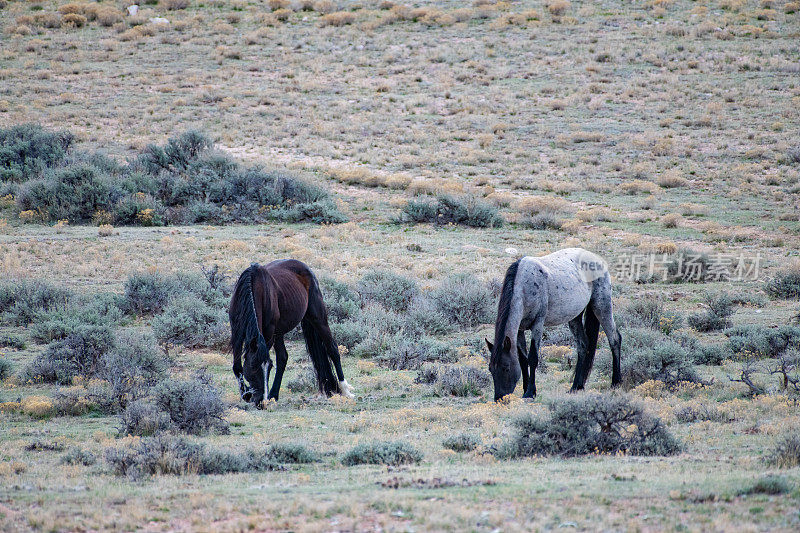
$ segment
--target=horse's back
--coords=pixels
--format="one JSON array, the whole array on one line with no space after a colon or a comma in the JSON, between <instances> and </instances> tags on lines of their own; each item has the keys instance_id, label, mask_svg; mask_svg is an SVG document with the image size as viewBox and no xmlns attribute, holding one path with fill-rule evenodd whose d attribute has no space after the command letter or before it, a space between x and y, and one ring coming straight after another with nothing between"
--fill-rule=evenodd
<instances>
[{"instance_id":1,"label":"horse's back","mask_svg":"<svg viewBox=\"0 0 800 533\"><path fill-rule=\"evenodd\" d=\"M272 282L278 313L278 321L277 328L279 332L285 333L297 326L305 315L308 307L310 289L314 281L310 268L302 262L295 259L283 259L273 261L264 266Z\"/></svg>"},{"instance_id":2,"label":"horse's back","mask_svg":"<svg viewBox=\"0 0 800 533\"><path fill-rule=\"evenodd\" d=\"M542 286L547 286L547 311L545 317L545 326L559 325L568 322L577 316L585 309L592 297L594 281L588 281L584 270L586 262L592 262L600 265L604 265L601 259L591 252L578 248L567 248L539 257L526 257L522 259L523 271L527 277L525 284L535 291L541 290Z\"/></svg>"}]
</instances>

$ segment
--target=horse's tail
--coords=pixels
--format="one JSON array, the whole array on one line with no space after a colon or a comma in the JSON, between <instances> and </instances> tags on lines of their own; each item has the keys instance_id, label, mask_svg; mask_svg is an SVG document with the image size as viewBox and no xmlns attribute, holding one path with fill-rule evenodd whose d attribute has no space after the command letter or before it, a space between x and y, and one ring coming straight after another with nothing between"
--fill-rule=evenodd
<instances>
[{"instance_id":1,"label":"horse's tail","mask_svg":"<svg viewBox=\"0 0 800 533\"><path fill-rule=\"evenodd\" d=\"M341 393L341 388L339 382L334 373L331 360L334 355L338 355L338 348L333 339L327 320L327 313L317 279L309 269L311 282L309 288L309 308L301 323L307 349L315 371L320 392L328 396L334 393Z\"/></svg>"},{"instance_id":2,"label":"horse's tail","mask_svg":"<svg viewBox=\"0 0 800 533\"><path fill-rule=\"evenodd\" d=\"M598 341L600 325L599 321L592 308L592 304L588 304L585 310L585 314L584 327L587 338L587 348L588 361L593 361L596 351ZM588 378L588 372L591 371L591 366L586 373Z\"/></svg>"},{"instance_id":3,"label":"horse's tail","mask_svg":"<svg viewBox=\"0 0 800 533\"><path fill-rule=\"evenodd\" d=\"M231 346L233 353L233 366L234 372L239 378L242 370L242 356L247 346L255 343L256 356L259 361L268 356L268 346L258 326L258 321L256 313L253 292L253 283L260 267L257 263L253 264L241 274L234 289L229 312L231 331Z\"/></svg>"}]
</instances>

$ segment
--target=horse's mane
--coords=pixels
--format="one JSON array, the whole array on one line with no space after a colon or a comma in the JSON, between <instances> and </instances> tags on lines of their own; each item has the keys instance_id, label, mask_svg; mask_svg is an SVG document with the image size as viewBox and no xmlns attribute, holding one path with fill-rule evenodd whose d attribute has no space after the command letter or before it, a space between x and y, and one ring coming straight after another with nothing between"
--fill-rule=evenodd
<instances>
[{"instance_id":1,"label":"horse's mane","mask_svg":"<svg viewBox=\"0 0 800 533\"><path fill-rule=\"evenodd\" d=\"M257 353L256 351L257 361L267 360L268 352L265 340L259 328L253 292L253 286L261 268L258 263L254 263L242 273L235 287L231 307L229 312L232 332L231 339L231 346L235 361L240 361L249 343L256 339Z\"/></svg>"},{"instance_id":2,"label":"horse's mane","mask_svg":"<svg viewBox=\"0 0 800 533\"><path fill-rule=\"evenodd\" d=\"M506 272L499 300L495 331L495 337L494 344L495 348L492 352L490 359L490 364L495 364L497 357L501 352L501 348L503 344L506 326L509 317L514 290L514 285L520 261L519 259L509 266ZM517 342L514 338L512 341Z\"/></svg>"}]
</instances>

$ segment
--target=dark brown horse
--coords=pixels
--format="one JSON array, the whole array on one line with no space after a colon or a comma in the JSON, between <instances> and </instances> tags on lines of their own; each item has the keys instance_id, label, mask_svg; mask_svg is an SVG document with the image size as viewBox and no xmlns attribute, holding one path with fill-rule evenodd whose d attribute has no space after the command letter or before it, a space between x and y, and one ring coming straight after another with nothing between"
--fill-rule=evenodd
<instances>
[{"instance_id":1,"label":"dark brown horse","mask_svg":"<svg viewBox=\"0 0 800 533\"><path fill-rule=\"evenodd\" d=\"M316 278L308 266L297 260L276 260L264 266L255 263L242 273L235 286L229 310L233 356L233 371L239 383L241 398L260 407L264 398L273 364L268 351L274 346L276 357L276 372L268 398L277 400L288 357L283 337L300 323L321 392L329 396L334 393L344 394L352 397L351 388L344 378L338 348L332 336L328 323L327 310ZM335 377L331 364L335 367Z\"/></svg>"}]
</instances>

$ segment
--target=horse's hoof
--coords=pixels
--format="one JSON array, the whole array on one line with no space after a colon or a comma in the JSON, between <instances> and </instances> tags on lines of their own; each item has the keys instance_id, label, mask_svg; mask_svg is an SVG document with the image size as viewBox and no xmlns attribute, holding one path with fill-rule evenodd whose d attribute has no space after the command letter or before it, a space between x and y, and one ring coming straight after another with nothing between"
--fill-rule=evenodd
<instances>
[{"instance_id":1,"label":"horse's hoof","mask_svg":"<svg viewBox=\"0 0 800 533\"><path fill-rule=\"evenodd\" d=\"M341 394L346 397L351 398L355 398L353 391L354 390L352 386L345 379L339 382Z\"/></svg>"}]
</instances>

